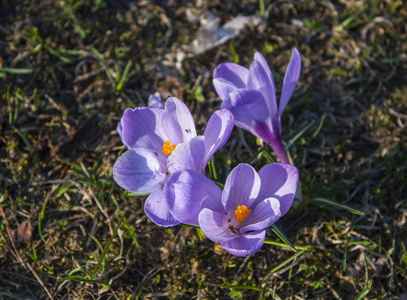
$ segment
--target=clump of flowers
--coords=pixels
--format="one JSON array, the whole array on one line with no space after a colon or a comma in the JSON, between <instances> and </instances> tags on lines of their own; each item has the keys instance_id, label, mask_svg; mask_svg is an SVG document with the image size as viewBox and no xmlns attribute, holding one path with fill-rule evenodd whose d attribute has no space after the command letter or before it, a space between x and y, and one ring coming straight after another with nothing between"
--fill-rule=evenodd
<instances>
[{"instance_id":1,"label":"clump of flowers","mask_svg":"<svg viewBox=\"0 0 407 300\"><path fill-rule=\"evenodd\" d=\"M273 77L265 59L260 53L256 53L252 64L248 70L240 65L229 63L222 64L215 69L213 82L216 90L222 101L222 109L213 113L202 136L197 135L192 115L184 103L175 97L170 97L164 104L158 94L151 95L148 101L149 107L141 107L126 110L117 128L123 143L129 148L116 162L113 169L113 176L118 185L131 192L139 194L149 193L144 206L145 213L157 225L168 227L182 223L200 227L203 233L211 240L220 244L228 252L237 256L248 256L258 251L264 243L267 228L288 212L292 204L298 184L298 170L289 163L281 138L281 117L298 81L301 65L300 55L295 48L287 69L279 105L277 104ZM225 144L231 134L235 121L238 126L248 130L270 144L282 163L266 165L257 173L253 167L247 164L240 164L232 170L227 178L223 190L206 176L205 169L215 152Z\"/></svg>"}]
</instances>

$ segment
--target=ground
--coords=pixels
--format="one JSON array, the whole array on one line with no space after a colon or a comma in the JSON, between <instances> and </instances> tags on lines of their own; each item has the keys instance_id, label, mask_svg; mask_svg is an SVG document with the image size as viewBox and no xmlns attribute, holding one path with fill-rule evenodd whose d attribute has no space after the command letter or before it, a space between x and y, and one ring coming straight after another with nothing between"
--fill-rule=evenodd
<instances>
[{"instance_id":1,"label":"ground","mask_svg":"<svg viewBox=\"0 0 407 300\"><path fill-rule=\"evenodd\" d=\"M31 1L1 1L0 18L0 216L0 298L9 299L303 299L405 299L407 295L407 215L406 156L407 96L407 7L401 0L339 1L122 1L35 0ZM302 70L297 88L283 117L283 137L294 164L299 169L303 200L277 223L297 249L297 253L284 246L266 244L254 255L244 258L232 256L191 227L161 228L150 222L143 212L144 198L129 193L116 185L112 177L113 164L125 149L116 130L117 123L126 108L146 105L149 94L159 91L162 97L176 96L186 103L194 116L198 132L202 132L209 117L221 104L212 84L213 69L221 62L234 62L249 67L255 51L261 52L270 64L279 94L292 48L298 48L302 58ZM223 24L240 15L260 17L261 24L249 24L235 38L199 54L191 54L189 45L200 36L199 16L210 11ZM220 180L224 181L231 168L249 159L263 145L248 132L235 128L227 144L214 156ZM362 215L354 214L347 209L311 201L321 197L363 211ZM268 162L267 155L258 154L251 164L258 170ZM271 230L267 234L268 239L282 243ZM190 54L177 63L179 52Z\"/></svg>"}]
</instances>

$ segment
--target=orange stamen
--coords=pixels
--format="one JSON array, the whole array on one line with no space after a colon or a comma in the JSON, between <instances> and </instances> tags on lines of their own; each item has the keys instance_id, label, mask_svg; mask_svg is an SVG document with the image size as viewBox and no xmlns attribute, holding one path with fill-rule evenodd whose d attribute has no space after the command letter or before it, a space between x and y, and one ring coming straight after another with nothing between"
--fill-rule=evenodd
<instances>
[{"instance_id":1,"label":"orange stamen","mask_svg":"<svg viewBox=\"0 0 407 300\"><path fill-rule=\"evenodd\" d=\"M167 141L163 144L163 148L162 152L166 155L168 155L172 153L175 149L178 144L175 144L171 146L169 139L168 141Z\"/></svg>"},{"instance_id":2,"label":"orange stamen","mask_svg":"<svg viewBox=\"0 0 407 300\"><path fill-rule=\"evenodd\" d=\"M251 213L251 210L246 207L247 206L241 205L243 206L238 206L236 210L235 211L235 221L241 223L242 223L247 216Z\"/></svg>"}]
</instances>

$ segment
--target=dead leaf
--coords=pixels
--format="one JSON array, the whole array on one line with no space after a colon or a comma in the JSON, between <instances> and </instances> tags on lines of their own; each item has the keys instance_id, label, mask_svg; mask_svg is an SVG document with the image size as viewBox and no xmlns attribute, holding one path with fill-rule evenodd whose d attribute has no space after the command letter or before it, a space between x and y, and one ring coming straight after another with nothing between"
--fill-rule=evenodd
<instances>
[{"instance_id":1,"label":"dead leaf","mask_svg":"<svg viewBox=\"0 0 407 300\"><path fill-rule=\"evenodd\" d=\"M33 225L32 227L31 217L20 224L19 225L16 230L12 233L12 238L15 243L28 243L31 241L32 237Z\"/></svg>"}]
</instances>

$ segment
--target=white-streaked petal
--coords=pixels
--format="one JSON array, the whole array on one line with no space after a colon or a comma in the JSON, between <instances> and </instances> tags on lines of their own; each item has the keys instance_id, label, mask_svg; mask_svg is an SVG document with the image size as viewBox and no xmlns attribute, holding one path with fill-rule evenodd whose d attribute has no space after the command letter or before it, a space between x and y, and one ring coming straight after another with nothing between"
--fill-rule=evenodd
<instances>
[{"instance_id":1,"label":"white-streaked petal","mask_svg":"<svg viewBox=\"0 0 407 300\"><path fill-rule=\"evenodd\" d=\"M234 126L234 118L232 113L229 110L223 109L214 112L210 118L207 125L204 133L205 141L205 152L206 150L204 166L206 166L212 157L214 153L222 147L226 142L229 138Z\"/></svg>"},{"instance_id":2,"label":"white-streaked petal","mask_svg":"<svg viewBox=\"0 0 407 300\"><path fill-rule=\"evenodd\" d=\"M130 149L120 156L114 165L113 170L113 177L119 186L133 193L149 193L161 188L166 179L166 175L164 174L165 166L165 158L163 155L151 150L143 148L138 148L134 149Z\"/></svg>"},{"instance_id":3,"label":"white-streaked petal","mask_svg":"<svg viewBox=\"0 0 407 300\"><path fill-rule=\"evenodd\" d=\"M160 123L167 136L170 141L171 145L174 144L183 143L188 141L196 136L196 131L194 121L192 116L188 108L182 101L175 97L171 97L167 99L165 104L165 108L161 116L161 121Z\"/></svg>"}]
</instances>

